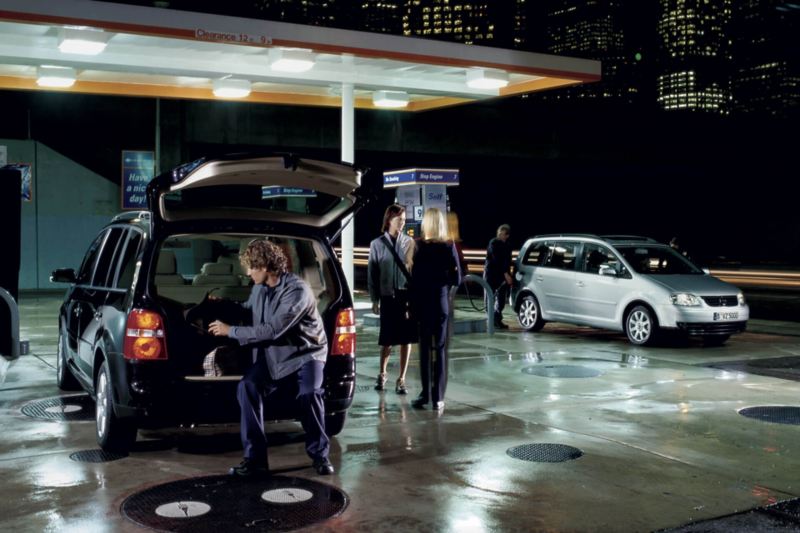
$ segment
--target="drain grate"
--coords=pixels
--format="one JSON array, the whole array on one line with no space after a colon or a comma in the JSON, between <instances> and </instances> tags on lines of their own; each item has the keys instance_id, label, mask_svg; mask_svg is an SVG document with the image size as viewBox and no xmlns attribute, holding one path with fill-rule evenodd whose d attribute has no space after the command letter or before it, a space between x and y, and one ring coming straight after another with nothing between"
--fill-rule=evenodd
<instances>
[{"instance_id":1,"label":"drain grate","mask_svg":"<svg viewBox=\"0 0 800 533\"><path fill-rule=\"evenodd\" d=\"M763 421L781 424L800 425L800 407L786 406L758 406L740 409L738 412L743 416Z\"/></svg>"},{"instance_id":2,"label":"drain grate","mask_svg":"<svg viewBox=\"0 0 800 533\"><path fill-rule=\"evenodd\" d=\"M38 419L68 421L81 421L94 420L94 402L91 397L85 394L54 397L30 402L24 405L21 410L24 415Z\"/></svg>"},{"instance_id":3,"label":"drain grate","mask_svg":"<svg viewBox=\"0 0 800 533\"><path fill-rule=\"evenodd\" d=\"M595 368L573 365L537 365L523 368L521 372L531 375L554 378L586 378L599 376L603 373Z\"/></svg>"},{"instance_id":4,"label":"drain grate","mask_svg":"<svg viewBox=\"0 0 800 533\"><path fill-rule=\"evenodd\" d=\"M357 385L356 388L356 392L367 392L371 391L375 387L368 385Z\"/></svg>"},{"instance_id":5,"label":"drain grate","mask_svg":"<svg viewBox=\"0 0 800 533\"><path fill-rule=\"evenodd\" d=\"M69 456L71 460L79 462L95 463L99 463L115 461L127 457L127 454L114 453L101 450L83 450L73 453Z\"/></svg>"},{"instance_id":6,"label":"drain grate","mask_svg":"<svg viewBox=\"0 0 800 533\"><path fill-rule=\"evenodd\" d=\"M551 463L560 462L564 462L576 459L582 456L583 452L579 449L567 445L548 443L533 443L509 448L506 453L511 457L522 460L533 462L546 462Z\"/></svg>"},{"instance_id":7,"label":"drain grate","mask_svg":"<svg viewBox=\"0 0 800 533\"><path fill-rule=\"evenodd\" d=\"M276 476L253 480L237 478L225 475L187 479L156 486L128 497L122 504L121 511L126 518L139 525L163 531L184 532L215 532L234 529L246 529L252 531L284 531L308 527L341 514L349 503L348 495L334 487L302 478Z\"/></svg>"}]
</instances>

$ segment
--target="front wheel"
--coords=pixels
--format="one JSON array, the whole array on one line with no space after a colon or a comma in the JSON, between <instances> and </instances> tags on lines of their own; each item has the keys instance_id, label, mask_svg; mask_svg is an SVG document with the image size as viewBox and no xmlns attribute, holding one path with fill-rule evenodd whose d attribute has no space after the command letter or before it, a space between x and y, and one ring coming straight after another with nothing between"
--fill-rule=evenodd
<instances>
[{"instance_id":1,"label":"front wheel","mask_svg":"<svg viewBox=\"0 0 800 533\"><path fill-rule=\"evenodd\" d=\"M74 376L68 366L66 359L66 354L65 341L63 333L59 332L57 349L56 372L57 386L63 391L73 391L81 389L80 384Z\"/></svg>"},{"instance_id":2,"label":"front wheel","mask_svg":"<svg viewBox=\"0 0 800 533\"><path fill-rule=\"evenodd\" d=\"M104 361L101 366L96 381L96 431L97 441L101 448L106 451L126 453L130 450L136 440L137 428L133 420L117 417L114 412L112 382L108 364Z\"/></svg>"},{"instance_id":3,"label":"front wheel","mask_svg":"<svg viewBox=\"0 0 800 533\"><path fill-rule=\"evenodd\" d=\"M339 434L343 429L346 419L346 412L344 411L336 413L325 416L325 432L327 436L331 437Z\"/></svg>"},{"instance_id":4,"label":"front wheel","mask_svg":"<svg viewBox=\"0 0 800 533\"><path fill-rule=\"evenodd\" d=\"M534 295L526 295L523 299L519 307L517 315L519 323L524 330L533 332L541 330L544 325L544 321L541 316L541 310L538 301Z\"/></svg>"},{"instance_id":5,"label":"front wheel","mask_svg":"<svg viewBox=\"0 0 800 533\"><path fill-rule=\"evenodd\" d=\"M654 314L650 309L642 305L638 305L629 312L625 320L625 329L629 342L635 345L648 345L654 342L658 332L658 324Z\"/></svg>"}]
</instances>

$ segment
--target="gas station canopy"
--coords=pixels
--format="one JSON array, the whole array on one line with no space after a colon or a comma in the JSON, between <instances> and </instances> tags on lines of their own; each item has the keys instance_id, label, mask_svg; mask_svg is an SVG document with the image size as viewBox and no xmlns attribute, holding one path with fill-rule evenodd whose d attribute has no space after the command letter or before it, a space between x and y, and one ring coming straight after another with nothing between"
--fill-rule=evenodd
<instances>
[{"instance_id":1,"label":"gas station canopy","mask_svg":"<svg viewBox=\"0 0 800 533\"><path fill-rule=\"evenodd\" d=\"M194 99L231 99L250 102L341 107L341 85L352 84L355 108L390 108L417 111L600 80L600 62L511 50L397 36L83 0L0 0L0 88Z\"/></svg>"}]
</instances>

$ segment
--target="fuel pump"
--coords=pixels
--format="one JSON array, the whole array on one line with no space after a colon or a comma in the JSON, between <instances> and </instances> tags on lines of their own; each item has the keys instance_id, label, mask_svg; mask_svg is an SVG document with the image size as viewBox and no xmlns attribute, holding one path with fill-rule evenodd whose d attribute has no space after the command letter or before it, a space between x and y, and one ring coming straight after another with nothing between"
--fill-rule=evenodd
<instances>
[{"instance_id":1,"label":"fuel pump","mask_svg":"<svg viewBox=\"0 0 800 533\"><path fill-rule=\"evenodd\" d=\"M420 237L421 222L426 209L437 208L444 214L448 213L449 205L447 187L459 185L459 169L433 169L411 168L384 172L384 189L396 188L396 202L406 208L406 221L405 232L414 239Z\"/></svg>"}]
</instances>

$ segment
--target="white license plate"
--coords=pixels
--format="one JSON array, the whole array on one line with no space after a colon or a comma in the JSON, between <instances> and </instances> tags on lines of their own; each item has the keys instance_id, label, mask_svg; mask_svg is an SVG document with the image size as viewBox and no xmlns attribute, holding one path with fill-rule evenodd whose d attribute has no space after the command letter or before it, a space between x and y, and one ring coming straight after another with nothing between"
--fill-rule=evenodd
<instances>
[{"instance_id":1,"label":"white license plate","mask_svg":"<svg viewBox=\"0 0 800 533\"><path fill-rule=\"evenodd\" d=\"M715 312L713 315L713 321L723 321L736 320L740 317L738 312Z\"/></svg>"}]
</instances>

